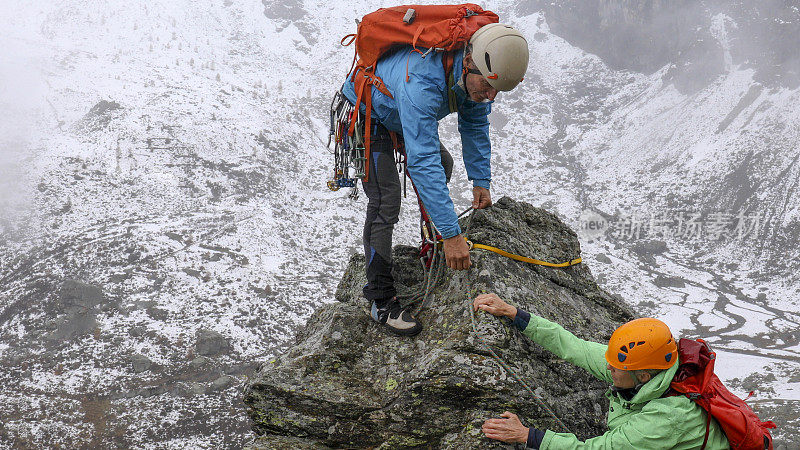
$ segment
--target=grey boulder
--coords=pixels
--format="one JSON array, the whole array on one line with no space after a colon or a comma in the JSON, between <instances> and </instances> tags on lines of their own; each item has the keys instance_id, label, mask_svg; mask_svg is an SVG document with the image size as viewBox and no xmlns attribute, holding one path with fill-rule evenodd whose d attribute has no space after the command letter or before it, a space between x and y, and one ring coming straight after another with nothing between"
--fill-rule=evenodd
<instances>
[{"instance_id":1,"label":"grey boulder","mask_svg":"<svg viewBox=\"0 0 800 450\"><path fill-rule=\"evenodd\" d=\"M418 316L426 328L415 338L401 338L388 334L368 317L368 305L362 298L364 257L353 256L336 293L337 300L318 309L297 335L295 344L283 355L263 364L247 385L244 399L257 437L249 446L254 449L303 448L456 448L460 449L509 448L503 444L486 439L481 430L482 422L507 410L518 414L527 426L559 430L555 416L582 439L603 433L608 404L603 395L608 386L581 369L562 361L526 338L507 321L479 312L472 316L471 301L478 293L493 292L522 308L555 321L585 340L605 341L619 324L632 318L631 312L618 300L599 288L585 263L562 269L525 264L480 249L471 253L474 266L467 272L446 271ZM503 197L490 209L475 212L470 228L470 240L546 261L561 262L580 257L580 246L575 233L552 214L528 204ZM396 279L402 292L419 292L424 274L413 247L395 247ZM487 350L487 344L531 387L541 403L507 373Z\"/></svg>"}]
</instances>

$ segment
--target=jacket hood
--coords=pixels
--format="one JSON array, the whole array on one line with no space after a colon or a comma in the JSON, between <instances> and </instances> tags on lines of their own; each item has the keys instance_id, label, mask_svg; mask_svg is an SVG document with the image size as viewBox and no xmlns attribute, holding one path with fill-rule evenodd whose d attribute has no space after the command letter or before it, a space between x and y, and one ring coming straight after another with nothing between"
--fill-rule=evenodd
<instances>
[{"instance_id":1,"label":"jacket hood","mask_svg":"<svg viewBox=\"0 0 800 450\"><path fill-rule=\"evenodd\" d=\"M630 403L635 404L643 404L660 397L667 391L680 365L679 357L678 359L677 357L675 363L669 368L663 371L654 377L643 386L641 388L631 400Z\"/></svg>"}]
</instances>

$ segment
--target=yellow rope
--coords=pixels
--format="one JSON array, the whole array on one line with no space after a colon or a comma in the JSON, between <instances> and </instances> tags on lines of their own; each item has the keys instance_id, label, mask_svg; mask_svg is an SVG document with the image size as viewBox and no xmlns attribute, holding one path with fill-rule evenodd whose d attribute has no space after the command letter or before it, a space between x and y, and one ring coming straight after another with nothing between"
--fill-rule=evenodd
<instances>
[{"instance_id":1,"label":"yellow rope","mask_svg":"<svg viewBox=\"0 0 800 450\"><path fill-rule=\"evenodd\" d=\"M481 249L490 251L515 260L532 264L559 268L572 266L581 263L583 259L578 258L562 263L552 263L510 253L498 248L482 244L475 244L468 240L468 244L470 245L470 249Z\"/></svg>"}]
</instances>

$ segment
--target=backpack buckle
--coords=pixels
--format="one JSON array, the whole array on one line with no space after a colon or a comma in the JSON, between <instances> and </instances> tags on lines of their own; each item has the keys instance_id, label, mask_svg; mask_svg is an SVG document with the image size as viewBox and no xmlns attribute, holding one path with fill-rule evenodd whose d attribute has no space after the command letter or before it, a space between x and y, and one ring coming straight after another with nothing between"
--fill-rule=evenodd
<instances>
[{"instance_id":1,"label":"backpack buckle","mask_svg":"<svg viewBox=\"0 0 800 450\"><path fill-rule=\"evenodd\" d=\"M411 24L415 19L416 17L416 13L415 9L414 9L409 8L406 12L403 18L403 22L407 24Z\"/></svg>"}]
</instances>

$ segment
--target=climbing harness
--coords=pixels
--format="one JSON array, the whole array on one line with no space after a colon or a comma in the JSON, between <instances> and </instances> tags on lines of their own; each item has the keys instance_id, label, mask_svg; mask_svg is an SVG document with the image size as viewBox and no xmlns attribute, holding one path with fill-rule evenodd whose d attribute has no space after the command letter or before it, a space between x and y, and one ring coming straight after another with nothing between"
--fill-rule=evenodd
<instances>
[{"instance_id":1,"label":"climbing harness","mask_svg":"<svg viewBox=\"0 0 800 450\"><path fill-rule=\"evenodd\" d=\"M330 127L327 147L334 154L334 165L333 176L327 183L328 188L333 191L337 191L341 188L346 187L352 188L349 198L358 199L357 179L363 179L366 175L366 161L364 135L364 119L362 114L345 98L340 89L333 97L330 108ZM352 135L347 134L352 122L354 122ZM351 168L354 173L350 174Z\"/></svg>"},{"instance_id":2,"label":"climbing harness","mask_svg":"<svg viewBox=\"0 0 800 450\"><path fill-rule=\"evenodd\" d=\"M427 212L423 204L420 196L412 180L412 186L417 197L420 213L420 234L421 240L419 258L424 268L430 270L435 262L437 251L441 248L443 239ZM406 168L405 172L406 176L410 181L411 178Z\"/></svg>"}]
</instances>

